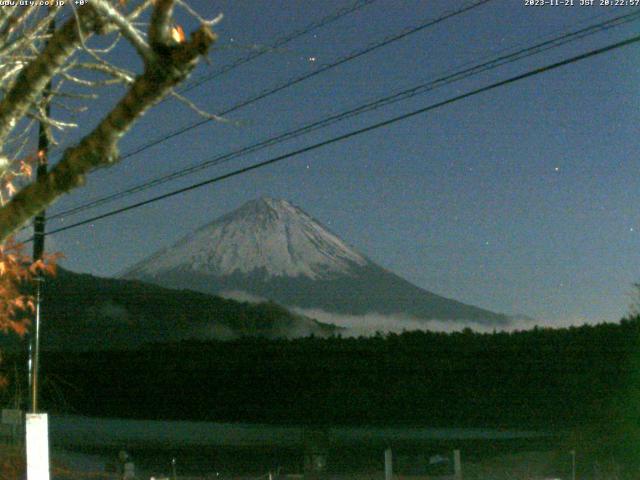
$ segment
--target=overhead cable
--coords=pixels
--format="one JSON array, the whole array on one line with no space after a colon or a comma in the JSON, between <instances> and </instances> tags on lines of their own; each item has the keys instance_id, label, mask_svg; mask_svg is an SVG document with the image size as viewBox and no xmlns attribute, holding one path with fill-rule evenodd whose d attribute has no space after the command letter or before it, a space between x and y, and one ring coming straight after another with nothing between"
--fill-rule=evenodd
<instances>
[{"instance_id":1,"label":"overhead cable","mask_svg":"<svg viewBox=\"0 0 640 480\"><path fill-rule=\"evenodd\" d=\"M194 165L155 178L134 186L68 209L51 216L50 219L66 217L80 213L168 182L249 154L328 126L344 120L433 90L496 68L558 47L610 28L640 19L640 11L623 15L567 33L539 43L448 74L410 88L377 99L339 113L324 118L234 151L220 155Z\"/></svg>"},{"instance_id":2,"label":"overhead cable","mask_svg":"<svg viewBox=\"0 0 640 480\"><path fill-rule=\"evenodd\" d=\"M531 70L526 72L450 98L392 118L363 127L349 132L269 159L225 174L221 175L139 202L69 225L47 232L46 235L52 235L88 224L175 196L190 191L234 177L244 174L323 147L341 142L356 136L394 124L480 94L553 70L627 46L640 41L639 35L579 55Z\"/></svg>"}]
</instances>

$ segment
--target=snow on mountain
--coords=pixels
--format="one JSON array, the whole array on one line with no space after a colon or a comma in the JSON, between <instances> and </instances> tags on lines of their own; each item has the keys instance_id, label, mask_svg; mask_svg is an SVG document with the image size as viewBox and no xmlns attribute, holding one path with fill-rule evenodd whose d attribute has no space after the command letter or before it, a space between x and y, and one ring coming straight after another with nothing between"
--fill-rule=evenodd
<instances>
[{"instance_id":1,"label":"snow on mountain","mask_svg":"<svg viewBox=\"0 0 640 480\"><path fill-rule=\"evenodd\" d=\"M506 324L511 321L504 315L446 298L420 288L367 259L299 208L284 200L261 198L249 202L232 212L212 222L139 263L123 274L125 278L142 280L170 288L189 289L211 294L223 295L228 291L272 300L284 306L306 309L319 309L325 312L360 316L372 313L413 318L422 321L437 319L474 322L486 325Z\"/></svg>"},{"instance_id":2,"label":"snow on mountain","mask_svg":"<svg viewBox=\"0 0 640 480\"><path fill-rule=\"evenodd\" d=\"M168 248L161 251L129 270L126 275L131 277L154 276L166 271L187 270L198 274L223 276L238 273L264 272L269 276L297 277L302 276L312 279L323 278L333 274L348 274L354 265L363 266L368 263L366 258L352 249L299 208L284 200L263 197L249 202L237 210L199 229Z\"/></svg>"}]
</instances>

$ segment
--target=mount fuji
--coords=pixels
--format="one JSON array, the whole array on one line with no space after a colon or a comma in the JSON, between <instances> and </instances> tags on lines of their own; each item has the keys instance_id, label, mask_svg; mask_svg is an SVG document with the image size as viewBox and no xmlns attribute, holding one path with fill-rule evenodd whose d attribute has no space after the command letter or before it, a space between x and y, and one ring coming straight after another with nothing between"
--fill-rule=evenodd
<instances>
[{"instance_id":1,"label":"mount fuji","mask_svg":"<svg viewBox=\"0 0 640 480\"><path fill-rule=\"evenodd\" d=\"M315 309L334 314L351 315L379 314L384 315L399 315L422 322L430 320L470 322L486 325L508 325L510 317L443 297L420 288L378 265L351 247L301 209L284 200L263 197L252 201L200 228L169 247L161 250L130 268L123 274L124 278L140 280L171 288L189 289L217 295L233 292L272 300L284 306L301 309Z\"/></svg>"}]
</instances>

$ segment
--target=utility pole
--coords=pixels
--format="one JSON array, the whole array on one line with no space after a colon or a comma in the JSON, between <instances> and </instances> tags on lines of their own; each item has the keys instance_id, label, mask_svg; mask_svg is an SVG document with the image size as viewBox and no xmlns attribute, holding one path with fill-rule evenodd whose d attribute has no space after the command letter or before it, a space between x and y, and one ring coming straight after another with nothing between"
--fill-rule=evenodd
<instances>
[{"instance_id":1,"label":"utility pole","mask_svg":"<svg viewBox=\"0 0 640 480\"><path fill-rule=\"evenodd\" d=\"M35 326L30 347L29 365L31 394L31 412L36 414L38 407L39 367L40 345L40 333L42 292L44 280L42 273L38 273L36 280L36 301ZM48 167L49 139L45 123L41 119L39 123L36 181L38 181L46 175ZM41 260L44 252L46 212L43 210L36 215L34 222L33 255L33 262ZM50 80L43 90L43 98L45 118L50 116L50 99L52 88L52 84ZM52 35L55 31L55 19L51 19L48 28L48 34Z\"/></svg>"},{"instance_id":2,"label":"utility pole","mask_svg":"<svg viewBox=\"0 0 640 480\"><path fill-rule=\"evenodd\" d=\"M462 480L462 470L461 457L461 453L459 449L455 449L453 453L454 472L454 476L455 480Z\"/></svg>"},{"instance_id":3,"label":"utility pole","mask_svg":"<svg viewBox=\"0 0 640 480\"><path fill-rule=\"evenodd\" d=\"M38 273L36 280L36 300L35 327L32 337L32 345L30 349L31 355L30 361L31 373L30 377L31 383L31 412L36 414L38 407L39 367L40 345L40 333L42 290L44 279L43 273ZM40 180L47 172L49 141L45 127L42 121L40 121L39 128L36 179ZM45 210L43 210L34 218L33 262L41 260L44 252L45 230L45 220L46 222ZM44 92L45 110L47 117L50 111L49 100L49 94L51 87L50 82Z\"/></svg>"},{"instance_id":4,"label":"utility pole","mask_svg":"<svg viewBox=\"0 0 640 480\"><path fill-rule=\"evenodd\" d=\"M42 273L38 273L36 280L36 300L35 327L32 337L29 362L31 387L31 405L30 412L26 416L26 440L27 480L50 480L48 423L48 418L47 414L38 413L39 364L40 348L40 333L42 292L44 280ZM39 129L37 179L43 178L47 171L47 158L49 143L45 126L41 119ZM34 236L33 261L41 260L44 251L45 223L45 214L44 210L35 217L34 226ZM49 115L49 95L52 87L49 82L43 94L46 115Z\"/></svg>"},{"instance_id":5,"label":"utility pole","mask_svg":"<svg viewBox=\"0 0 640 480\"><path fill-rule=\"evenodd\" d=\"M39 271L36 280L36 301L35 326L30 343L29 354L29 367L31 394L30 412L26 416L26 446L27 480L50 480L48 418L47 414L38 413L38 403L40 347L41 307L44 276ZM50 102L53 82L49 81L43 90L42 99L45 118L39 121L36 181L40 181L47 173L48 165L49 139L45 122L50 113ZM33 262L41 260L44 252L45 230L45 211L43 210L36 215L34 222L33 253ZM50 38L55 31L55 21L53 17L49 23L47 31Z\"/></svg>"},{"instance_id":6,"label":"utility pole","mask_svg":"<svg viewBox=\"0 0 640 480\"><path fill-rule=\"evenodd\" d=\"M385 480L392 480L393 478L393 456L391 447L389 447L385 450L384 454L385 466Z\"/></svg>"},{"instance_id":7,"label":"utility pole","mask_svg":"<svg viewBox=\"0 0 640 480\"><path fill-rule=\"evenodd\" d=\"M40 345L40 334L42 291L44 280L42 273L38 273L36 280L36 298L35 327L33 334L31 351L30 366L32 370L30 375L31 383L31 412L36 414L38 407L39 367ZM34 218L33 261L41 260L44 252L45 232L45 223L46 221L45 210L43 210ZM49 141L44 124L41 120L39 127L38 152L38 163L36 173L36 179L40 180L47 172ZM45 90L46 102L45 110L47 117L50 109L48 94L52 85L50 83Z\"/></svg>"}]
</instances>

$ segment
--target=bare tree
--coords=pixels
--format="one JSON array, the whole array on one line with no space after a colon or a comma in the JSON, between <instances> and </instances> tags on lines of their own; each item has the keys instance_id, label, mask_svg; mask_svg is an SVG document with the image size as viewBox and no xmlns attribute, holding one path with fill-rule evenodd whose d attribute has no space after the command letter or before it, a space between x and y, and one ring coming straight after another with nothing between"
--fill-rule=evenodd
<instances>
[{"instance_id":1,"label":"bare tree","mask_svg":"<svg viewBox=\"0 0 640 480\"><path fill-rule=\"evenodd\" d=\"M0 177L0 245L33 217L62 195L83 184L87 174L96 169L114 164L119 160L118 143L140 117L151 107L170 94L195 107L174 92L174 88L186 79L201 57L206 56L216 38L210 28L220 19L205 20L181 0L145 0L135 5L113 0L84 0L79 7L22 5L0 6ZM61 113L91 109L96 89L118 84L125 86L125 90L93 129L82 133L81 139L64 150L61 158L49 172L36 181L32 179L33 164L38 162L38 152L28 152L28 146L33 144L33 133L38 122L44 123L48 137L55 143L57 134L79 126L63 114L55 119L46 107L47 102L56 102ZM114 48L123 48L123 43L140 58L142 67L139 72L132 72L114 62ZM173 19L175 7L183 8L188 15L198 21L199 27L187 38ZM54 18L59 25L56 29L50 27ZM66 12L68 18L60 22Z\"/></svg>"}]
</instances>

